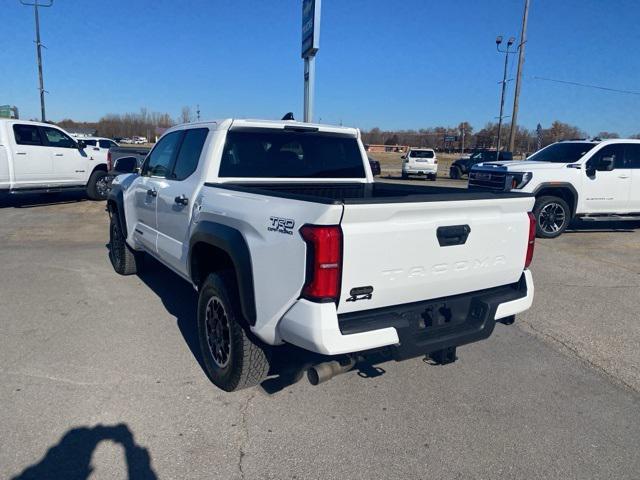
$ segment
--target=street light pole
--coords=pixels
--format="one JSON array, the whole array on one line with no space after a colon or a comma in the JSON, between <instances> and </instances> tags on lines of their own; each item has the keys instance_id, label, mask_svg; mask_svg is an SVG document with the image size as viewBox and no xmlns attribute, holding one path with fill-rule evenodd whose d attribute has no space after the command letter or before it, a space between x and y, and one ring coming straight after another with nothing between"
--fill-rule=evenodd
<instances>
[{"instance_id":1,"label":"street light pole","mask_svg":"<svg viewBox=\"0 0 640 480\"><path fill-rule=\"evenodd\" d=\"M27 2L24 0L20 0L20 4L27 6L33 6L34 8L36 36L37 61L38 65L39 83L41 114L41 121L46 122L45 105L44 96L45 92L43 79L42 60L41 49L42 45L40 37L39 16L39 7L51 7L53 3L53 0L49 0L48 3L42 3L38 0L36 0L32 3Z\"/></svg>"},{"instance_id":2,"label":"street light pole","mask_svg":"<svg viewBox=\"0 0 640 480\"><path fill-rule=\"evenodd\" d=\"M514 37L510 37L507 42L507 46L506 50L500 50L500 44L502 43L503 37L499 35L496 39L496 46L497 50L505 55L504 67L502 84L498 126L497 141L496 151L499 152L501 145L501 137L504 106L505 94L506 90L507 76L508 62L509 54L514 52L508 51L515 41Z\"/></svg>"},{"instance_id":3,"label":"street light pole","mask_svg":"<svg viewBox=\"0 0 640 480\"><path fill-rule=\"evenodd\" d=\"M527 39L527 29L528 15L530 0L525 0L525 3L523 15L523 21L520 42L518 46L519 54L516 78L513 109L511 126L509 140L509 149L512 153L514 151L516 130L519 105L519 98L522 79L522 72L525 54L525 46Z\"/></svg>"}]
</instances>

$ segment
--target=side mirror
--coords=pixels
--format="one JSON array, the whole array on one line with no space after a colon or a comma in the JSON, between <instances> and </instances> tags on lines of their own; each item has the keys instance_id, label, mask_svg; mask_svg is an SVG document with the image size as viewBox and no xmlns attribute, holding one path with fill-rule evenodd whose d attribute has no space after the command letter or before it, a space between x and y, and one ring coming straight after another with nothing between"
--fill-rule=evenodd
<instances>
[{"instance_id":1,"label":"side mirror","mask_svg":"<svg viewBox=\"0 0 640 480\"><path fill-rule=\"evenodd\" d=\"M119 173L138 173L138 163L136 157L131 156L129 157L121 157L116 160L114 165L113 170Z\"/></svg>"},{"instance_id":2,"label":"side mirror","mask_svg":"<svg viewBox=\"0 0 640 480\"><path fill-rule=\"evenodd\" d=\"M86 142L83 140L78 140L77 143L77 148L81 150L82 149L86 148Z\"/></svg>"},{"instance_id":3,"label":"side mirror","mask_svg":"<svg viewBox=\"0 0 640 480\"><path fill-rule=\"evenodd\" d=\"M602 157L599 162L597 166L597 170L600 171L610 171L614 170L615 157L613 156L609 156L605 157Z\"/></svg>"}]
</instances>

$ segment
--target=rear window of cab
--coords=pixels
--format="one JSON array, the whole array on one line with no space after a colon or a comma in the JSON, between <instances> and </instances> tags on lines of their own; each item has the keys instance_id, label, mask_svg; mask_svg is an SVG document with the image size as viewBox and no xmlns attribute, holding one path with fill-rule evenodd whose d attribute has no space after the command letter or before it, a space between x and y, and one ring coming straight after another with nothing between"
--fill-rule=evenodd
<instances>
[{"instance_id":1,"label":"rear window of cab","mask_svg":"<svg viewBox=\"0 0 640 480\"><path fill-rule=\"evenodd\" d=\"M430 159L435 157L435 154L433 150L412 150L410 153L410 158Z\"/></svg>"}]
</instances>

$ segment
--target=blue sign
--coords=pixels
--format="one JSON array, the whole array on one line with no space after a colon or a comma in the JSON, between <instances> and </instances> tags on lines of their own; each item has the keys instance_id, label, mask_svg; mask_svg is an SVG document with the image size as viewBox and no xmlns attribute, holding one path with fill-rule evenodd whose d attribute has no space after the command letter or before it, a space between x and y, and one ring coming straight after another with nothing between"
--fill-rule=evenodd
<instances>
[{"instance_id":1,"label":"blue sign","mask_svg":"<svg viewBox=\"0 0 640 480\"><path fill-rule=\"evenodd\" d=\"M320 8L321 0L303 0L302 7L302 58L307 58L315 55L319 48L320 13Z\"/></svg>"}]
</instances>

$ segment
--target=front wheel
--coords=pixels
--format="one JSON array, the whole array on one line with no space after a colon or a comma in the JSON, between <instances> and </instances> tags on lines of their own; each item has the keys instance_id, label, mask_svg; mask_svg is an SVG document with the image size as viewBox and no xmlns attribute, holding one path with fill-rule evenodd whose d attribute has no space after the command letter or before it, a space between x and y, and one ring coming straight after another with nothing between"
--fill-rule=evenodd
<instances>
[{"instance_id":1,"label":"front wheel","mask_svg":"<svg viewBox=\"0 0 640 480\"><path fill-rule=\"evenodd\" d=\"M459 179L462 177L462 173L460 168L457 166L453 166L450 170L450 178L453 179Z\"/></svg>"},{"instance_id":2,"label":"front wheel","mask_svg":"<svg viewBox=\"0 0 640 480\"><path fill-rule=\"evenodd\" d=\"M235 280L231 272L223 272L208 275L200 289L197 318L200 347L206 371L212 382L221 389L230 392L257 385L267 376L269 369L269 359L267 347L245 329L235 285Z\"/></svg>"},{"instance_id":3,"label":"front wheel","mask_svg":"<svg viewBox=\"0 0 640 480\"><path fill-rule=\"evenodd\" d=\"M102 170L95 170L92 174L87 185L87 196L92 200L106 200L109 193L109 186L107 180L108 175L106 171Z\"/></svg>"},{"instance_id":4,"label":"front wheel","mask_svg":"<svg viewBox=\"0 0 640 480\"><path fill-rule=\"evenodd\" d=\"M533 213L536 220L536 235L541 238L556 238L564 232L570 222L571 212L567 202L561 198L552 196L544 196L537 199L533 209Z\"/></svg>"},{"instance_id":5,"label":"front wheel","mask_svg":"<svg viewBox=\"0 0 640 480\"><path fill-rule=\"evenodd\" d=\"M110 225L109 258L114 269L119 275L131 275L141 271L142 265L142 252L136 252L126 243L125 236L122 230L118 214L114 211L111 216Z\"/></svg>"}]
</instances>

